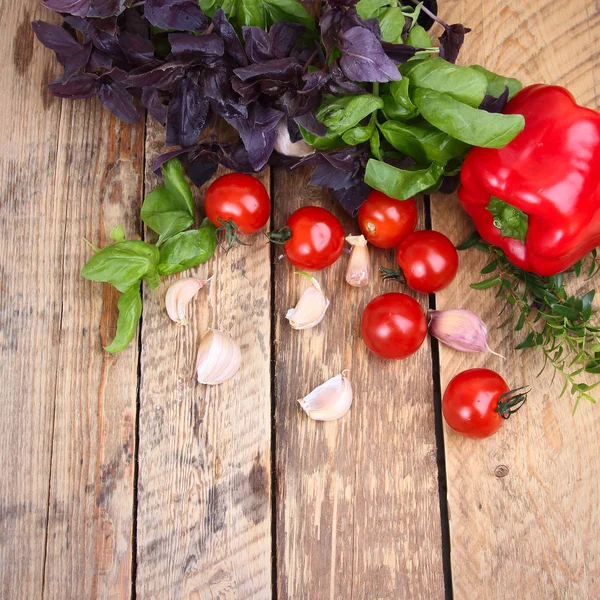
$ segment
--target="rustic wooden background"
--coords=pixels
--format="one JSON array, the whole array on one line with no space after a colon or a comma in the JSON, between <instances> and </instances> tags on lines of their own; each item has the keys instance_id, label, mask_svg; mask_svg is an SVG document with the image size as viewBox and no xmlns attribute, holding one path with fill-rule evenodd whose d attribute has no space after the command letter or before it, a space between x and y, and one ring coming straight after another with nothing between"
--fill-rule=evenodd
<instances>
[{"instance_id":1,"label":"rustic wooden background","mask_svg":"<svg viewBox=\"0 0 600 600\"><path fill-rule=\"evenodd\" d=\"M196 271L217 276L195 301L191 327L172 327L162 307L166 283L156 292L146 292L138 341L116 358L100 351L114 333L117 296L108 288L82 280L79 272L89 253L82 236L103 246L113 225L121 223L129 236L146 236L138 217L142 198L157 182L148 167L160 146L161 133L151 119L133 127L118 122L95 101L62 101L52 98L43 86L60 73L53 54L35 41L29 24L34 18L54 19L36 0L1 1L0 76L0 382L0 598L187 598L397 599L402 598L600 598L599 408L583 404L573 418L569 398L557 399L561 384L551 385L550 371L536 379L540 359L533 353L514 355L512 334L494 329L497 320L492 294L468 289L480 260L474 252L463 254L460 275L449 289L421 303L444 308L463 306L482 314L491 326L491 344L509 356L505 363L491 356L466 356L427 343L412 359L392 364L368 356L358 332L360 310L385 287L376 280L364 291L343 285L344 259L319 277L333 300L327 320L313 331L292 332L282 316L294 304L303 285L271 248L261 243L223 255ZM600 6L596 0L534 0L516 3L505 0L441 0L441 13L447 21L467 23L472 29L460 59L523 79L566 85L582 104L600 109ZM462 439L443 426L439 411L440 392L457 371L482 364L502 371L514 384L531 383L535 389L526 408L497 435L481 443ZM210 390L193 382L193 365L200 335L208 325L227 328L241 342L246 359L238 377ZM295 400L343 368L351 368L356 400L350 414L339 422L320 424L307 419ZM307 185L308 173L276 171L262 175L274 198L273 224L279 225L294 208L311 201L335 210L349 234L357 228L321 191ZM454 199L435 197L422 203L422 221L459 241L470 228ZM391 260L381 252L377 264Z\"/></svg>"}]
</instances>

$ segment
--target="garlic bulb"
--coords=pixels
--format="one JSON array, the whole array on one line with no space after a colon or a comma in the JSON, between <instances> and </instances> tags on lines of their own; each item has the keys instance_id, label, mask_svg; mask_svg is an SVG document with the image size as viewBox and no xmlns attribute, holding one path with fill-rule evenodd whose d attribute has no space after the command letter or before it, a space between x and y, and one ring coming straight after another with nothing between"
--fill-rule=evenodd
<instances>
[{"instance_id":1,"label":"garlic bulb","mask_svg":"<svg viewBox=\"0 0 600 600\"><path fill-rule=\"evenodd\" d=\"M487 339L488 332L485 323L471 311L464 309L455 309L451 310L428 310L429 333L443 343L459 351L472 353L489 352L504 359L504 357L490 349Z\"/></svg>"},{"instance_id":2,"label":"garlic bulb","mask_svg":"<svg viewBox=\"0 0 600 600\"><path fill-rule=\"evenodd\" d=\"M351 406L353 398L352 387L350 381L346 375L350 371L346 370L334 377L315 389L308 395L298 401L301 406L311 419L321 421L329 421L336 420L344 416L349 410Z\"/></svg>"},{"instance_id":3,"label":"garlic bulb","mask_svg":"<svg viewBox=\"0 0 600 600\"><path fill-rule=\"evenodd\" d=\"M363 235L353 236L355 235L348 235L345 240L352 246L352 249L346 273L346 280L349 285L356 287L364 287L368 285L371 273L371 268L368 248L367 247L367 241Z\"/></svg>"},{"instance_id":4,"label":"garlic bulb","mask_svg":"<svg viewBox=\"0 0 600 600\"><path fill-rule=\"evenodd\" d=\"M167 291L165 298L165 303L167 312L172 321L180 325L187 325L186 312L187 306L203 286L213 278L205 280L194 278L184 278L177 281L171 285Z\"/></svg>"},{"instance_id":5,"label":"garlic bulb","mask_svg":"<svg viewBox=\"0 0 600 600\"><path fill-rule=\"evenodd\" d=\"M300 271L296 273L304 276L311 280L312 286L305 291L297 303L296 307L288 310L285 318L289 320L290 324L293 329L300 330L308 329L316 326L322 321L329 306L329 301L324 294L317 280L306 273Z\"/></svg>"},{"instance_id":6,"label":"garlic bulb","mask_svg":"<svg viewBox=\"0 0 600 600\"><path fill-rule=\"evenodd\" d=\"M308 156L314 153L315 149L310 146L302 139L295 142L292 142L288 131L287 120L284 118L279 121L277 128L277 136L274 147L276 151L285 156L296 157L303 157Z\"/></svg>"},{"instance_id":7,"label":"garlic bulb","mask_svg":"<svg viewBox=\"0 0 600 600\"><path fill-rule=\"evenodd\" d=\"M207 385L216 385L225 382L236 374L241 365L241 351L237 342L230 337L227 333L217 330L209 329L203 338L199 346L196 366L198 382Z\"/></svg>"}]
</instances>

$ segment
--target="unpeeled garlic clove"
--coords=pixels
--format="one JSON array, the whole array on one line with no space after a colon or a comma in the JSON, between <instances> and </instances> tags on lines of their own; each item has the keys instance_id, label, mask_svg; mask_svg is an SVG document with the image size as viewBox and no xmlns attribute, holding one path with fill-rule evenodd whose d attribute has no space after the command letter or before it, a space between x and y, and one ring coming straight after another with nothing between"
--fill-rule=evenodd
<instances>
[{"instance_id":1,"label":"unpeeled garlic clove","mask_svg":"<svg viewBox=\"0 0 600 600\"><path fill-rule=\"evenodd\" d=\"M346 237L346 241L352 246L352 250L350 256L346 273L346 280L349 285L356 287L364 287L368 285L371 274L371 267L368 247L367 246L367 241L363 235L350 235Z\"/></svg>"},{"instance_id":2,"label":"unpeeled garlic clove","mask_svg":"<svg viewBox=\"0 0 600 600\"><path fill-rule=\"evenodd\" d=\"M314 153L315 149L310 146L302 139L295 142L291 141L287 124L287 120L283 117L280 121L277 127L277 135L274 148L277 152L285 156L296 157L300 158L308 156Z\"/></svg>"},{"instance_id":3,"label":"unpeeled garlic clove","mask_svg":"<svg viewBox=\"0 0 600 600\"><path fill-rule=\"evenodd\" d=\"M488 332L485 323L474 313L465 309L454 309L450 310L428 310L428 319L429 333L443 343L459 351L472 353L489 352L504 359L504 357L490 349L487 339Z\"/></svg>"},{"instance_id":4,"label":"unpeeled garlic clove","mask_svg":"<svg viewBox=\"0 0 600 600\"><path fill-rule=\"evenodd\" d=\"M292 328L298 330L308 329L316 326L322 321L329 306L329 302L322 290L317 280L313 277L303 272L296 272L311 280L312 286L305 291L299 300L295 308L289 309L286 314L286 319L288 319Z\"/></svg>"},{"instance_id":5,"label":"unpeeled garlic clove","mask_svg":"<svg viewBox=\"0 0 600 600\"><path fill-rule=\"evenodd\" d=\"M349 410L351 406L353 398L352 386L350 381L346 375L350 371L343 371L342 373L334 377L315 389L308 395L298 401L301 406L311 419L321 421L329 421L336 420L344 416Z\"/></svg>"},{"instance_id":6,"label":"unpeeled garlic clove","mask_svg":"<svg viewBox=\"0 0 600 600\"><path fill-rule=\"evenodd\" d=\"M165 303L167 312L172 321L180 325L187 325L186 310L188 305L202 287L213 278L212 277L206 280L195 278L184 278L177 281L171 285L167 291L165 298Z\"/></svg>"},{"instance_id":7,"label":"unpeeled garlic clove","mask_svg":"<svg viewBox=\"0 0 600 600\"><path fill-rule=\"evenodd\" d=\"M222 331L209 329L203 338L199 346L196 366L198 382L202 384L211 385L221 384L234 376L241 366L241 351L238 343L234 340L226 333Z\"/></svg>"}]
</instances>

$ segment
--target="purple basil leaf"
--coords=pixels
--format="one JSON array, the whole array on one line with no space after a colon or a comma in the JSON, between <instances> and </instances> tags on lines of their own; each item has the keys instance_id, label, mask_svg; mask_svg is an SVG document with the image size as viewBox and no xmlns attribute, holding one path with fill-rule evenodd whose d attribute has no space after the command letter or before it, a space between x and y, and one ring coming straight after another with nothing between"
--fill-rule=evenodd
<instances>
[{"instance_id":1,"label":"purple basil leaf","mask_svg":"<svg viewBox=\"0 0 600 600\"><path fill-rule=\"evenodd\" d=\"M217 114L225 118L247 117L247 107L240 103L240 99L233 91L231 78L225 69L206 69L203 73L202 83L204 95L212 101L213 108Z\"/></svg>"},{"instance_id":2,"label":"purple basil leaf","mask_svg":"<svg viewBox=\"0 0 600 600\"><path fill-rule=\"evenodd\" d=\"M253 64L248 66L235 69L234 74L238 76L243 82L253 78L258 77L262 79L269 79L283 81L288 81L295 76L302 76L302 66L293 58L284 58L282 59L277 59L258 64Z\"/></svg>"},{"instance_id":3,"label":"purple basil leaf","mask_svg":"<svg viewBox=\"0 0 600 600\"><path fill-rule=\"evenodd\" d=\"M348 8L353 6L357 4L359 0L327 0L327 1L330 6L337 7L344 7Z\"/></svg>"},{"instance_id":4,"label":"purple basil leaf","mask_svg":"<svg viewBox=\"0 0 600 600\"><path fill-rule=\"evenodd\" d=\"M88 15L90 8L90 0L43 0L42 4L45 8L62 13L66 13L78 17L85 17Z\"/></svg>"},{"instance_id":5,"label":"purple basil leaf","mask_svg":"<svg viewBox=\"0 0 600 600\"><path fill-rule=\"evenodd\" d=\"M72 77L89 62L93 47L90 41L88 42L72 55L68 57L65 63L65 67L63 76L63 80L66 82Z\"/></svg>"},{"instance_id":6,"label":"purple basil leaf","mask_svg":"<svg viewBox=\"0 0 600 600\"><path fill-rule=\"evenodd\" d=\"M90 0L90 9L87 17L93 17L106 18L120 14L124 10L125 0Z\"/></svg>"},{"instance_id":7,"label":"purple basil leaf","mask_svg":"<svg viewBox=\"0 0 600 600\"><path fill-rule=\"evenodd\" d=\"M282 112L255 103L249 110L247 118L238 118L234 119L226 118L226 121L238 131L249 156L249 161L252 167L256 171L260 171L268 161L273 151L277 135L276 127L279 122L284 116Z\"/></svg>"},{"instance_id":8,"label":"purple basil leaf","mask_svg":"<svg viewBox=\"0 0 600 600\"><path fill-rule=\"evenodd\" d=\"M458 188L460 183L460 175L459 174L455 175L449 176L444 176L442 180L441 184L437 191L444 194L451 194L455 192Z\"/></svg>"},{"instance_id":9,"label":"purple basil leaf","mask_svg":"<svg viewBox=\"0 0 600 600\"><path fill-rule=\"evenodd\" d=\"M509 95L509 89L506 85L504 92L497 98L487 93L479 107L481 109L491 113L501 113L505 106L508 101Z\"/></svg>"},{"instance_id":10,"label":"purple basil leaf","mask_svg":"<svg viewBox=\"0 0 600 600\"><path fill-rule=\"evenodd\" d=\"M128 86L135 87L154 87L161 90L170 90L174 83L185 75L186 70L190 65L190 63L184 62L168 62L149 70L145 68L136 69L130 72L127 82Z\"/></svg>"},{"instance_id":11,"label":"purple basil leaf","mask_svg":"<svg viewBox=\"0 0 600 600\"><path fill-rule=\"evenodd\" d=\"M405 44L397 44L385 42L382 42L382 46L387 56L397 64L405 64L410 58L414 57L416 53L422 49Z\"/></svg>"},{"instance_id":12,"label":"purple basil leaf","mask_svg":"<svg viewBox=\"0 0 600 600\"><path fill-rule=\"evenodd\" d=\"M208 20L200 8L197 0L146 0L145 9L145 15L148 21L153 25L165 30L195 31L205 29L208 24Z\"/></svg>"},{"instance_id":13,"label":"purple basil leaf","mask_svg":"<svg viewBox=\"0 0 600 600\"><path fill-rule=\"evenodd\" d=\"M357 83L348 79L344 74L338 63L338 60L331 62L329 70L331 75L332 88L336 86L346 93L355 94L361 94L366 93L366 90ZM331 93L339 93L339 90L331 89Z\"/></svg>"},{"instance_id":14,"label":"purple basil leaf","mask_svg":"<svg viewBox=\"0 0 600 600\"><path fill-rule=\"evenodd\" d=\"M469 28L465 28L462 24L454 24L445 28L444 32L439 39L440 43L440 57L452 63L455 63L461 48L464 42L465 35L471 31Z\"/></svg>"},{"instance_id":15,"label":"purple basil leaf","mask_svg":"<svg viewBox=\"0 0 600 600\"><path fill-rule=\"evenodd\" d=\"M89 23L87 19L80 17L66 14L62 16L65 23L66 23L78 31L83 33L87 33L89 29Z\"/></svg>"},{"instance_id":16,"label":"purple basil leaf","mask_svg":"<svg viewBox=\"0 0 600 600\"><path fill-rule=\"evenodd\" d=\"M327 134L327 127L321 122L317 120L314 114L309 112L305 114L298 116L294 119L298 125L300 125L305 128L309 132L322 137Z\"/></svg>"},{"instance_id":17,"label":"purple basil leaf","mask_svg":"<svg viewBox=\"0 0 600 600\"><path fill-rule=\"evenodd\" d=\"M323 13L320 19L319 23L322 41L329 54L338 42L338 37L340 26L344 13L342 10L335 8L328 8Z\"/></svg>"},{"instance_id":18,"label":"purple basil leaf","mask_svg":"<svg viewBox=\"0 0 600 600\"><path fill-rule=\"evenodd\" d=\"M98 81L94 74L84 74L72 77L68 82L57 81L47 86L55 96L63 98L78 99L91 97L96 95L98 88Z\"/></svg>"},{"instance_id":19,"label":"purple basil leaf","mask_svg":"<svg viewBox=\"0 0 600 600\"><path fill-rule=\"evenodd\" d=\"M364 20L359 16L355 8L352 8L346 12L341 22L341 28L343 33L345 33L350 29L354 27L363 27L369 29L379 40L381 36L380 28L378 19L375 18Z\"/></svg>"},{"instance_id":20,"label":"purple basil leaf","mask_svg":"<svg viewBox=\"0 0 600 600\"><path fill-rule=\"evenodd\" d=\"M167 145L179 144L184 147L195 143L206 125L209 111L209 100L203 95L201 87L193 82L188 76L178 82L173 93L173 97L169 105L167 119L167 134L166 141Z\"/></svg>"},{"instance_id":21,"label":"purple basil leaf","mask_svg":"<svg viewBox=\"0 0 600 600\"><path fill-rule=\"evenodd\" d=\"M260 82L252 81L252 80L244 82L234 77L231 82L232 88L240 97L242 101L247 104L256 101L260 95Z\"/></svg>"},{"instance_id":22,"label":"purple basil leaf","mask_svg":"<svg viewBox=\"0 0 600 600\"><path fill-rule=\"evenodd\" d=\"M261 27L254 27L246 26L242 28L244 40L245 49L248 59L253 63L261 63L266 62L275 58L271 53L269 39L267 33Z\"/></svg>"},{"instance_id":23,"label":"purple basil leaf","mask_svg":"<svg viewBox=\"0 0 600 600\"><path fill-rule=\"evenodd\" d=\"M137 9L130 8L125 10L119 18L119 23L121 31L127 31L138 35L145 38L149 38L149 23Z\"/></svg>"},{"instance_id":24,"label":"purple basil leaf","mask_svg":"<svg viewBox=\"0 0 600 600\"><path fill-rule=\"evenodd\" d=\"M115 36L117 32L117 17L115 16L105 18L94 18L92 22L95 28L106 33L111 36Z\"/></svg>"},{"instance_id":25,"label":"purple basil leaf","mask_svg":"<svg viewBox=\"0 0 600 600\"><path fill-rule=\"evenodd\" d=\"M206 156L199 156L195 161L186 160L185 169L188 176L197 187L200 187L210 180L216 172L220 161L220 156L212 160Z\"/></svg>"},{"instance_id":26,"label":"purple basil leaf","mask_svg":"<svg viewBox=\"0 0 600 600\"><path fill-rule=\"evenodd\" d=\"M346 212L353 217L356 217L361 206L366 201L371 189L364 181L364 170L361 175L356 175L353 181L353 185L347 188L335 189L331 189L332 194Z\"/></svg>"},{"instance_id":27,"label":"purple basil leaf","mask_svg":"<svg viewBox=\"0 0 600 600\"><path fill-rule=\"evenodd\" d=\"M193 53L214 56L223 56L225 48L223 39L214 33L201 35L197 35L186 33L171 33L168 37L171 47L173 55L188 53Z\"/></svg>"},{"instance_id":28,"label":"purple basil leaf","mask_svg":"<svg viewBox=\"0 0 600 600\"><path fill-rule=\"evenodd\" d=\"M112 58L107 54L95 48L93 48L88 67L88 71L89 70L93 72L100 70L109 70L112 66Z\"/></svg>"},{"instance_id":29,"label":"purple basil leaf","mask_svg":"<svg viewBox=\"0 0 600 600\"><path fill-rule=\"evenodd\" d=\"M347 78L354 81L373 82L386 82L400 80L401 76L395 64L385 53L379 40L369 29L357 26L351 28L344 33L341 46L342 54L340 61L341 68Z\"/></svg>"},{"instance_id":30,"label":"purple basil leaf","mask_svg":"<svg viewBox=\"0 0 600 600\"><path fill-rule=\"evenodd\" d=\"M55 52L60 63L64 65L70 56L81 51L82 45L75 39L63 28L52 24L41 21L35 21L31 24L35 34L40 42L46 47Z\"/></svg>"},{"instance_id":31,"label":"purple basil leaf","mask_svg":"<svg viewBox=\"0 0 600 600\"><path fill-rule=\"evenodd\" d=\"M156 88L148 87L142 88L141 101L144 106L148 111L158 122L164 126L167 120L167 108L161 101L158 90Z\"/></svg>"},{"instance_id":32,"label":"purple basil leaf","mask_svg":"<svg viewBox=\"0 0 600 600\"><path fill-rule=\"evenodd\" d=\"M223 154L221 162L224 167L242 173L252 173L256 172L251 163L248 151L242 143L238 142L237 144L231 144L222 146Z\"/></svg>"},{"instance_id":33,"label":"purple basil leaf","mask_svg":"<svg viewBox=\"0 0 600 600\"><path fill-rule=\"evenodd\" d=\"M269 30L269 42L271 53L274 58L281 58L288 57L297 44L300 37L306 29L302 24L283 21L276 21Z\"/></svg>"},{"instance_id":34,"label":"purple basil leaf","mask_svg":"<svg viewBox=\"0 0 600 600\"><path fill-rule=\"evenodd\" d=\"M223 40L225 44L225 52L240 66L248 66L248 61L244 49L236 32L232 25L229 23L223 10L219 8L214 15L212 21L215 31Z\"/></svg>"},{"instance_id":35,"label":"purple basil leaf","mask_svg":"<svg viewBox=\"0 0 600 600\"><path fill-rule=\"evenodd\" d=\"M98 93L98 97L104 106L108 108L112 113L120 119L128 123L134 123L139 121L140 117L133 103L132 96L126 90L121 88L114 84L104 83L99 86Z\"/></svg>"},{"instance_id":36,"label":"purple basil leaf","mask_svg":"<svg viewBox=\"0 0 600 600\"><path fill-rule=\"evenodd\" d=\"M183 156L188 154L192 150L189 148L180 148L175 150L164 153L160 155L156 158L152 164L152 170L158 177L162 177L162 166L171 159L177 157Z\"/></svg>"},{"instance_id":37,"label":"purple basil leaf","mask_svg":"<svg viewBox=\"0 0 600 600\"><path fill-rule=\"evenodd\" d=\"M126 56L121 47L118 39L116 35L112 35L90 24L89 35L92 42L97 49L111 56L115 60L125 62L127 61Z\"/></svg>"},{"instance_id":38,"label":"purple basil leaf","mask_svg":"<svg viewBox=\"0 0 600 600\"><path fill-rule=\"evenodd\" d=\"M118 41L122 51L128 60L132 65L139 66L149 63L154 60L154 46L151 41L137 34L125 31L118 36Z\"/></svg>"}]
</instances>

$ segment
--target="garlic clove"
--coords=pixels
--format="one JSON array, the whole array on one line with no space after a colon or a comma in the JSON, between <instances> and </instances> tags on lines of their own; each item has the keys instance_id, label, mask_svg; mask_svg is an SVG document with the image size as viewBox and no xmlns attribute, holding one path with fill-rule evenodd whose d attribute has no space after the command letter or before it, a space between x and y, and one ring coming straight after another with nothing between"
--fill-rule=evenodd
<instances>
[{"instance_id":1,"label":"garlic clove","mask_svg":"<svg viewBox=\"0 0 600 600\"><path fill-rule=\"evenodd\" d=\"M167 291L165 298L165 303L167 312L172 321L180 325L187 325L186 310L188 305L202 287L212 279L212 277L206 280L195 278L184 278L177 281L171 285Z\"/></svg>"},{"instance_id":2,"label":"garlic clove","mask_svg":"<svg viewBox=\"0 0 600 600\"><path fill-rule=\"evenodd\" d=\"M311 419L321 421L329 421L336 420L342 417L349 411L352 404L353 394L351 383L346 374L350 372L346 370L319 386L306 396L298 401L303 409Z\"/></svg>"},{"instance_id":3,"label":"garlic clove","mask_svg":"<svg viewBox=\"0 0 600 600\"><path fill-rule=\"evenodd\" d=\"M345 240L353 247L348 264L346 275L346 280L349 285L356 287L364 287L368 285L371 274L371 267L368 247L367 246L367 241L363 235L353 236L355 235L348 235Z\"/></svg>"},{"instance_id":4,"label":"garlic clove","mask_svg":"<svg viewBox=\"0 0 600 600\"><path fill-rule=\"evenodd\" d=\"M209 329L200 344L196 363L197 377L199 383L209 385L217 385L222 383L233 377L237 372L241 365L241 351L238 343L234 340L226 333L222 331Z\"/></svg>"},{"instance_id":5,"label":"garlic clove","mask_svg":"<svg viewBox=\"0 0 600 600\"><path fill-rule=\"evenodd\" d=\"M314 153L315 149L310 146L302 139L295 142L292 142L290 137L286 118L281 118L277 127L277 136L274 147L277 152L285 156L296 157L300 158L308 156Z\"/></svg>"},{"instance_id":6,"label":"garlic clove","mask_svg":"<svg viewBox=\"0 0 600 600\"><path fill-rule=\"evenodd\" d=\"M316 326L322 321L329 306L329 302L322 290L317 280L313 277L303 272L296 272L310 279L312 286L305 291L297 303L296 307L288 310L285 318L289 320L290 324L293 329L300 330L308 329Z\"/></svg>"},{"instance_id":7,"label":"garlic clove","mask_svg":"<svg viewBox=\"0 0 600 600\"><path fill-rule=\"evenodd\" d=\"M504 359L505 357L491 350L487 341L488 332L485 324L474 312L464 309L454 309L450 310L428 310L428 321L429 333L447 346L459 351L472 353L489 352Z\"/></svg>"}]
</instances>

